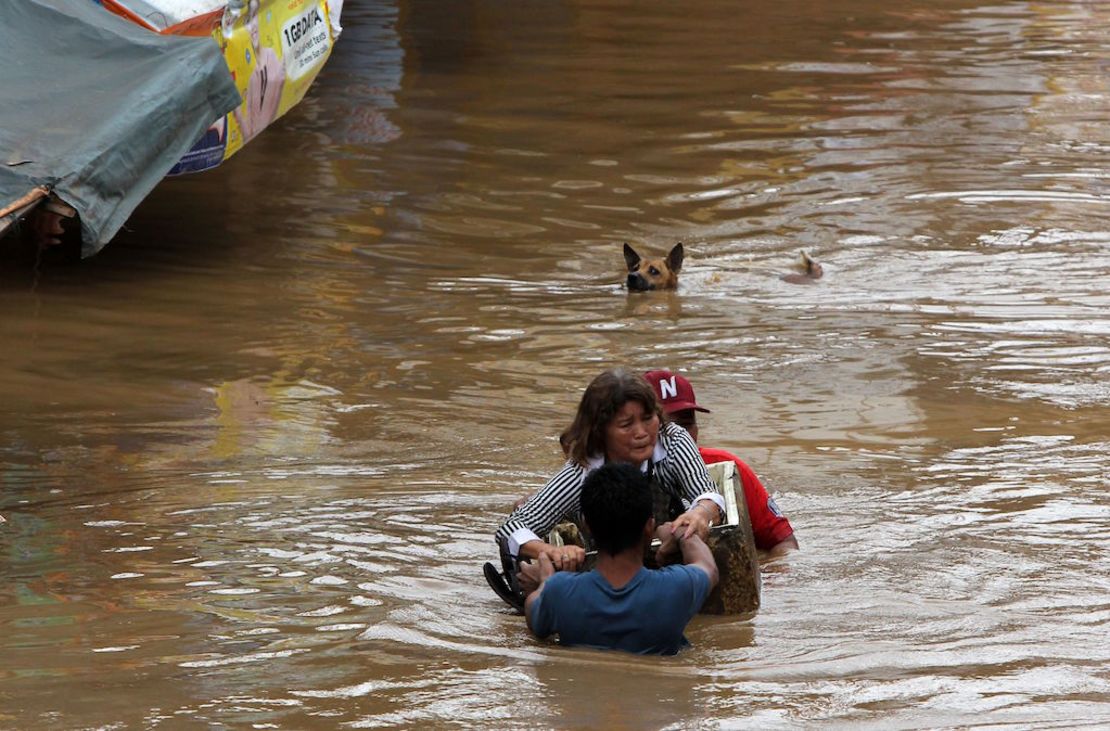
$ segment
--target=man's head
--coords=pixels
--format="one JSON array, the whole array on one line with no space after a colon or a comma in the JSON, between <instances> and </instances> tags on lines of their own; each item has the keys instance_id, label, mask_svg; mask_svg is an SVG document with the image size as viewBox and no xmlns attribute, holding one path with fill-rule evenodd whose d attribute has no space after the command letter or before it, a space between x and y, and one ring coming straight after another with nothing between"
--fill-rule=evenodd
<instances>
[{"instance_id":1,"label":"man's head","mask_svg":"<svg viewBox=\"0 0 1110 731\"><path fill-rule=\"evenodd\" d=\"M637 545L642 539L649 540L654 528L654 520L652 516L652 496L647 478L638 468L631 465L616 463L608 463L590 473L583 483L581 494L581 506L585 521L599 550L610 555L614 555Z\"/></svg>"},{"instance_id":2,"label":"man's head","mask_svg":"<svg viewBox=\"0 0 1110 731\"><path fill-rule=\"evenodd\" d=\"M668 419L687 430L696 441L698 437L698 427L695 413L699 411L708 413L710 410L697 404L693 388L686 378L667 370L652 370L643 375L652 387Z\"/></svg>"}]
</instances>

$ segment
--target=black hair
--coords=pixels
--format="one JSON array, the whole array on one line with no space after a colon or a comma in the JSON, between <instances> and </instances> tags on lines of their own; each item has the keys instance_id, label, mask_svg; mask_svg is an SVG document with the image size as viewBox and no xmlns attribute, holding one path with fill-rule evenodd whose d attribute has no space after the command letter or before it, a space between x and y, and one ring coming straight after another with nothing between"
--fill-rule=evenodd
<instances>
[{"instance_id":1,"label":"black hair","mask_svg":"<svg viewBox=\"0 0 1110 731\"><path fill-rule=\"evenodd\" d=\"M629 401L638 401L647 414L655 414L662 424L664 416L653 388L642 375L618 368L603 372L593 379L583 394L574 421L560 436L560 443L569 459L584 467L591 457L606 454L606 428L618 411Z\"/></svg>"},{"instance_id":2,"label":"black hair","mask_svg":"<svg viewBox=\"0 0 1110 731\"><path fill-rule=\"evenodd\" d=\"M617 463L608 463L593 471L585 478L581 493L581 508L594 542L600 551L613 555L636 545L648 520L654 513L651 492L647 477L635 466Z\"/></svg>"}]
</instances>

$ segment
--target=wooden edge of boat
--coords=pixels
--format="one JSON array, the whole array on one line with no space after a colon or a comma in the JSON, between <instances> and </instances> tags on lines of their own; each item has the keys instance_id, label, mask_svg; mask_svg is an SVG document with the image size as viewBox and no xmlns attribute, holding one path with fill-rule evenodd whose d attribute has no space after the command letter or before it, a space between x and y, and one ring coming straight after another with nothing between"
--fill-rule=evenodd
<instances>
[{"instance_id":1,"label":"wooden edge of boat","mask_svg":"<svg viewBox=\"0 0 1110 731\"><path fill-rule=\"evenodd\" d=\"M714 556L719 572L719 582L704 602L701 612L708 614L741 614L755 611L759 608L761 599L761 574L754 536L740 478L733 461L723 461L706 466L720 489L726 501L726 518L724 523L710 532L708 545Z\"/></svg>"},{"instance_id":2,"label":"wooden edge of boat","mask_svg":"<svg viewBox=\"0 0 1110 731\"><path fill-rule=\"evenodd\" d=\"M49 197L50 191L44 186L36 186L19 198L0 208L0 238L4 235L10 227L22 220Z\"/></svg>"}]
</instances>

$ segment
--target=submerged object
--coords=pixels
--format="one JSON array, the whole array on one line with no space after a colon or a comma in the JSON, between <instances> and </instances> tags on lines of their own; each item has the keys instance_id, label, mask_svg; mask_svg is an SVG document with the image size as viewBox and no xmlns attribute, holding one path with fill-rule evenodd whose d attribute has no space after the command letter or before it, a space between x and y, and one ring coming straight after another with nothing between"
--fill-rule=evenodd
<instances>
[{"instance_id":1,"label":"submerged object","mask_svg":"<svg viewBox=\"0 0 1110 731\"><path fill-rule=\"evenodd\" d=\"M62 221L80 221L81 256L91 256L107 244L142 200L167 175L207 170L217 166L300 101L331 53L339 33L340 0L21 0L0 3L0 68L4 69L4 104L0 112L0 237L21 220L30 217L32 230L46 243L63 232Z\"/></svg>"}]
</instances>

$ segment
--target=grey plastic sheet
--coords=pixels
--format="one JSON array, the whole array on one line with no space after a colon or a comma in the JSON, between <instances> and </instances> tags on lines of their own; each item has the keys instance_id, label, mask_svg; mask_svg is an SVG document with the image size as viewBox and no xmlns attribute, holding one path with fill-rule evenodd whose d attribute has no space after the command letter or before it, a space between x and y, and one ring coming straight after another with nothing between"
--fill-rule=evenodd
<instances>
[{"instance_id":1,"label":"grey plastic sheet","mask_svg":"<svg viewBox=\"0 0 1110 731\"><path fill-rule=\"evenodd\" d=\"M242 102L216 42L211 39L156 35L108 12L90 0L0 0L0 209L43 184L80 213L83 257L93 255L109 242L137 206L212 123Z\"/></svg>"}]
</instances>

